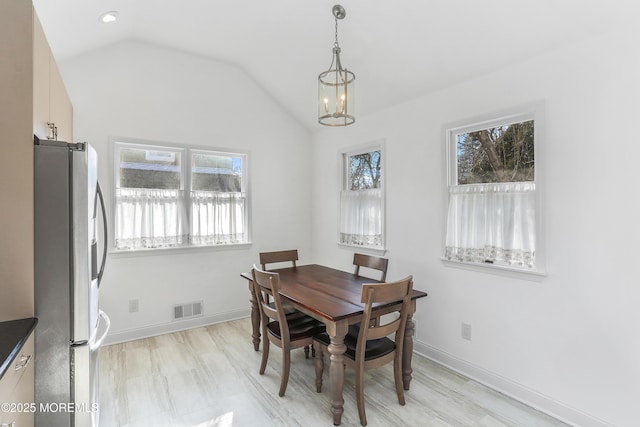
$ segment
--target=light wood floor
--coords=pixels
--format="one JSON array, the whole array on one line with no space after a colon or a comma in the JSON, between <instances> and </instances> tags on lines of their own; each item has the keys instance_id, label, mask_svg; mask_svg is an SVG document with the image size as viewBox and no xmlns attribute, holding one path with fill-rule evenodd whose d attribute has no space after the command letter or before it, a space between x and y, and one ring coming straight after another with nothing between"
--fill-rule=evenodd
<instances>
[{"instance_id":1,"label":"light wood floor","mask_svg":"<svg viewBox=\"0 0 640 427\"><path fill-rule=\"evenodd\" d=\"M305 359L301 349L292 352L292 369L286 394L283 398L278 397L280 377L280 349L272 345L266 373L261 376L258 372L261 354L252 350L250 319L234 321L136 341L113 345L101 349L101 427L161 427L328 426L333 426L330 413L328 369L325 369L324 388L320 395L315 392L314 359ZM365 380L366 409L369 426L526 426L537 427L566 425L552 418L419 356L414 354L411 389L405 392L406 406L399 406L393 386L392 364L367 373ZM353 381L353 371L347 367L345 379L343 426L359 426Z\"/></svg>"}]
</instances>

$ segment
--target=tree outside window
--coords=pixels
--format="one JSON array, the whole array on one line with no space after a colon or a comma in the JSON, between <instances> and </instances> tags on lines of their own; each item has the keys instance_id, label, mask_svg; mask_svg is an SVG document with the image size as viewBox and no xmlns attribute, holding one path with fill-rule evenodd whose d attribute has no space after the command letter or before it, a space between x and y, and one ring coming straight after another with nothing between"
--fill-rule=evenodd
<instances>
[{"instance_id":1,"label":"tree outside window","mask_svg":"<svg viewBox=\"0 0 640 427\"><path fill-rule=\"evenodd\" d=\"M342 153L343 170L342 185L340 196L340 209L339 244L377 249L384 249L384 207L383 176L383 155L382 144L374 144L358 150Z\"/></svg>"},{"instance_id":2,"label":"tree outside window","mask_svg":"<svg viewBox=\"0 0 640 427\"><path fill-rule=\"evenodd\" d=\"M348 178L348 189L354 191L373 188L380 188L381 182L381 150L348 156L348 167L349 171Z\"/></svg>"},{"instance_id":3,"label":"tree outside window","mask_svg":"<svg viewBox=\"0 0 640 427\"><path fill-rule=\"evenodd\" d=\"M534 120L522 122L463 133L456 135L457 149L457 185L478 183L501 182L517 182L534 181L535 177L534 142Z\"/></svg>"}]
</instances>

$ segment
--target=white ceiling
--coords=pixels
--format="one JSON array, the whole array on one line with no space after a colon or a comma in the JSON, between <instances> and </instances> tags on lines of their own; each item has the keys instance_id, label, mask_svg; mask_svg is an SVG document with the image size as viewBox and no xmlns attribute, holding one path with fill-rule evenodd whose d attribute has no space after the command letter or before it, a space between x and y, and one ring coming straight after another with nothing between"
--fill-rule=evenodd
<instances>
[{"instance_id":1,"label":"white ceiling","mask_svg":"<svg viewBox=\"0 0 640 427\"><path fill-rule=\"evenodd\" d=\"M334 37L334 19L330 9L337 1L345 7L347 16L338 23L343 66L356 73L356 117L483 74L508 64L524 60L561 45L606 31L637 12L638 7L630 0L418 0L392 1L366 0L33 0L57 61L62 61L95 49L124 40L133 39L182 50L239 66L256 81L301 124L313 132L325 127L317 124L317 75L330 67ZM109 10L118 10L120 18L116 23L107 25L98 22L98 15Z\"/></svg>"}]
</instances>

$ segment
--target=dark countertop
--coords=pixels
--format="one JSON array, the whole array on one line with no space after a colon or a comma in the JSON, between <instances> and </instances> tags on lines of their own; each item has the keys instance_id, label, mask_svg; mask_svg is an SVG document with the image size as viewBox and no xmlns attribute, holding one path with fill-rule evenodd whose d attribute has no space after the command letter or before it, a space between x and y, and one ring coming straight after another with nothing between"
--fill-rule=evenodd
<instances>
[{"instance_id":1,"label":"dark countertop","mask_svg":"<svg viewBox=\"0 0 640 427\"><path fill-rule=\"evenodd\" d=\"M35 317L1 322L0 323L0 379L2 379L7 368L11 365L34 329L38 321Z\"/></svg>"}]
</instances>

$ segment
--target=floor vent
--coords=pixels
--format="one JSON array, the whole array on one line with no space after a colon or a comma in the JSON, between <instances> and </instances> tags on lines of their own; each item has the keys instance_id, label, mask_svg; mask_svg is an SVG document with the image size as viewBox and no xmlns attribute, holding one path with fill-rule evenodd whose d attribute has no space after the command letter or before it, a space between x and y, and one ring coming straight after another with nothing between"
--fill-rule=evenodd
<instances>
[{"instance_id":1,"label":"floor vent","mask_svg":"<svg viewBox=\"0 0 640 427\"><path fill-rule=\"evenodd\" d=\"M187 303L173 306L173 320L180 320L188 318L199 317L203 316L203 304L202 300L197 302Z\"/></svg>"}]
</instances>

